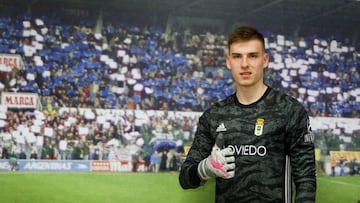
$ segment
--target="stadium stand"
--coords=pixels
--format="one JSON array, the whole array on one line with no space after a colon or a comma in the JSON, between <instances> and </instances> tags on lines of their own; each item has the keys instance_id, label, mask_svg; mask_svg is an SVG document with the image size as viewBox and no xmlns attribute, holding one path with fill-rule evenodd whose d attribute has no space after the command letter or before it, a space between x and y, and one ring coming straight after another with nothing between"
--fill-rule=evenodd
<instances>
[{"instance_id":1,"label":"stadium stand","mask_svg":"<svg viewBox=\"0 0 360 203\"><path fill-rule=\"evenodd\" d=\"M17 80L3 85L5 91L35 92L40 94L45 100L50 97L54 106L109 108L127 108L165 110L202 111L214 102L233 92L231 80L223 76L228 72L224 67L226 48L225 36L211 33L192 33L189 28L183 32L164 33L162 27L151 25L142 27L123 23L113 24L109 22L102 28L101 33L94 33L95 22L81 16L82 21L75 25L70 25L61 17L52 18L48 16L35 17L24 14L10 18L2 18L2 53L14 53L23 55L28 67L19 73ZM360 80L357 49L346 42L341 42L331 37L327 39L318 39L314 36L306 39L294 39L294 37L271 33L267 33L267 44L272 60L267 81L277 88L285 90L301 101L310 111L313 116L354 117L359 114L360 110L358 89Z\"/></svg>"},{"instance_id":2,"label":"stadium stand","mask_svg":"<svg viewBox=\"0 0 360 203\"><path fill-rule=\"evenodd\" d=\"M115 22L104 18L102 23L83 12L51 13L31 14L24 12L3 12L0 16L0 53L9 54L20 54L25 62L25 70L13 68L11 72L1 73L0 88L2 92L26 92L37 93L40 97L43 108L42 112L7 110L0 135L4 159L11 150L19 156L24 153L26 158L67 159L90 159L95 157L94 153L103 154L96 159L107 159L111 147L106 144L113 139L121 141L116 146L127 147L135 143L141 138L148 146L154 137L168 138L166 132L175 131L176 138L186 141L191 141L197 117L181 116L180 118L152 115L148 115L150 121L147 125L134 118L134 115L113 115L114 120L104 119L108 122L97 122L105 116L94 109L112 110L119 109L129 112L146 111L160 111L201 112L217 101L233 93L232 82L225 67L226 43L226 35L208 32L199 33L190 29L166 32L164 27L152 24L141 25L130 22ZM272 58L267 73L267 83L274 87L285 91L297 98L308 109L311 116L359 118L360 112L360 60L359 47L355 46L345 39L338 39L332 36L324 39L313 36L294 37L268 31L266 35L266 45ZM90 113L69 112L63 109L91 109ZM24 129L28 129L27 139L20 134L14 136L14 130L18 132ZM30 127L36 122L41 122L38 129L33 131ZM46 118L40 121L36 119L40 114ZM86 131L85 135L80 133L82 129Z\"/></svg>"}]
</instances>

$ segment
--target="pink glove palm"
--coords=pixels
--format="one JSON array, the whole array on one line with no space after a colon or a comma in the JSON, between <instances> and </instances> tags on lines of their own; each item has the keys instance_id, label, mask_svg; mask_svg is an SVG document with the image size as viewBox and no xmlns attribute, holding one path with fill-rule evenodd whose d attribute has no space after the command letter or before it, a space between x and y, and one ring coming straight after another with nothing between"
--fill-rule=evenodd
<instances>
[{"instance_id":1,"label":"pink glove palm","mask_svg":"<svg viewBox=\"0 0 360 203\"><path fill-rule=\"evenodd\" d=\"M201 179L206 180L210 179L212 177L218 177L227 179L230 178L234 177L235 162L234 164L235 159L233 150L230 148L219 149L223 146L223 137L221 133L217 138L215 144L212 149L211 155L200 162L198 166L198 173Z\"/></svg>"}]
</instances>

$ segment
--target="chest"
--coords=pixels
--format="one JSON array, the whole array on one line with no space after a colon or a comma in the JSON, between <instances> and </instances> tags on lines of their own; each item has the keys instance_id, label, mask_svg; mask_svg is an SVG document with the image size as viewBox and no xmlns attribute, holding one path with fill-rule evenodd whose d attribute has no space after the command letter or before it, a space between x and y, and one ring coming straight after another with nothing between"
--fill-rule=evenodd
<instances>
[{"instance_id":1,"label":"chest","mask_svg":"<svg viewBox=\"0 0 360 203\"><path fill-rule=\"evenodd\" d=\"M288 118L284 115L275 111L271 112L266 112L258 113L254 112L246 113L242 113L231 115L231 114L223 117L219 117L215 119L211 122L211 133L214 138L221 134L223 135L224 139L224 145L227 146L231 145L235 146L245 146L245 147L265 145L267 146L274 145L282 145L286 140L286 136L287 134L286 129Z\"/></svg>"}]
</instances>

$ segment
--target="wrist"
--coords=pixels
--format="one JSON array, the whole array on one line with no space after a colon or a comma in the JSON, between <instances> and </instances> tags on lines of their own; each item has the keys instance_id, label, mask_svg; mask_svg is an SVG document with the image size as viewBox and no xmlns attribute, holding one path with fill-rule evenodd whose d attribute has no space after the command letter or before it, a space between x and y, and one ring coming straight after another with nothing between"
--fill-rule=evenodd
<instances>
[{"instance_id":1,"label":"wrist","mask_svg":"<svg viewBox=\"0 0 360 203\"><path fill-rule=\"evenodd\" d=\"M208 164L207 161L208 163L208 158L207 158L203 160L198 164L197 171L197 173L200 179L205 181L210 179L212 177L207 173L208 169L206 168Z\"/></svg>"}]
</instances>

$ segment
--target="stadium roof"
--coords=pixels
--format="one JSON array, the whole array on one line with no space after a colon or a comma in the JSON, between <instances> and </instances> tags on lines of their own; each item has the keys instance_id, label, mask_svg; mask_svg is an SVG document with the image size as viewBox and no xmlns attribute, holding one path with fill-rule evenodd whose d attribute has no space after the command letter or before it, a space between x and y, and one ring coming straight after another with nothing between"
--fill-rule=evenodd
<instances>
[{"instance_id":1,"label":"stadium roof","mask_svg":"<svg viewBox=\"0 0 360 203\"><path fill-rule=\"evenodd\" d=\"M249 24L261 25L265 28L281 29L286 30L296 30L300 32L304 32L308 29L317 33L335 32L349 36L359 38L360 34L360 0L179 0L104 0L100 1L96 0L34 0L30 1L32 5L40 4L61 5L70 4L76 6L89 6L93 8L117 9L119 12L124 11L138 13L150 13L154 14L159 13L174 17L185 17L211 19L215 19L223 24L227 27L242 23ZM12 0L9 2L26 2L30 2L19 0Z\"/></svg>"}]
</instances>

